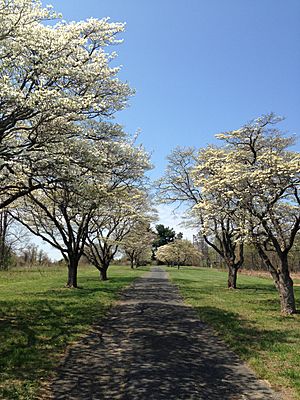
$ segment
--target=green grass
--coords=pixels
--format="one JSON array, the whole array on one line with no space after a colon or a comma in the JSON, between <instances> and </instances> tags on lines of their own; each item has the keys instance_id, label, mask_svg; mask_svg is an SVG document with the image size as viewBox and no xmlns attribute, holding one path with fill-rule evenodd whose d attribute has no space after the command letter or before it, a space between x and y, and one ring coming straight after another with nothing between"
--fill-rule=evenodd
<instances>
[{"instance_id":1,"label":"green grass","mask_svg":"<svg viewBox=\"0 0 300 400\"><path fill-rule=\"evenodd\" d=\"M109 281L100 283L97 270L92 267L80 268L78 281L82 289L68 289L63 287L66 280L67 271L64 267L58 268L16 270L8 272L0 271L0 398L7 399L20 399L27 400L37 398L40 382L47 381L67 345L76 340L81 335L88 330L92 323L101 318L112 304L121 288L131 283L133 279L145 272L144 268L131 270L127 267L119 267L111 266L108 272Z\"/></svg>"},{"instance_id":2,"label":"green grass","mask_svg":"<svg viewBox=\"0 0 300 400\"><path fill-rule=\"evenodd\" d=\"M172 279L178 286L186 302L195 308L200 318L211 325L223 338L238 355L242 358L255 370L259 377L268 381L277 389L285 391L285 399L291 394L291 398L300 399L300 314L284 317L280 313L278 295L270 279L239 275L238 284L239 289L235 291L226 289L227 272L205 269L184 267L179 271L171 268L167 269ZM295 287L295 294L300 309L300 287Z\"/></svg>"}]
</instances>

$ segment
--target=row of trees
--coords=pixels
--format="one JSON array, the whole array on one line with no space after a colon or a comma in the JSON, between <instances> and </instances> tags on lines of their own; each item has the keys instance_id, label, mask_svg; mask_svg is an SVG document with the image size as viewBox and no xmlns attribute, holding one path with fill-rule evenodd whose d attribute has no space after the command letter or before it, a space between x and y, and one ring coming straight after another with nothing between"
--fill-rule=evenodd
<instances>
[{"instance_id":1,"label":"row of trees","mask_svg":"<svg viewBox=\"0 0 300 400\"><path fill-rule=\"evenodd\" d=\"M124 24L112 23L107 19L68 23L59 20L60 16L49 7L43 8L38 0L0 0L0 207L1 211L0 236L1 254L6 257L7 220L11 217L59 250L68 265L68 286L76 288L78 263L83 253L99 270L104 280L108 265L122 241L127 243L128 253L133 261L138 259L137 250L130 249L136 234L147 237L153 214L146 186L145 173L151 167L148 155L112 119L116 111L125 108L133 91L116 77L120 68L111 66L116 53L109 51L110 46L119 43L117 35L124 30ZM159 183L159 198L166 203L181 202L187 204L190 222L197 226L206 243L221 256L228 268L228 286L235 289L238 269L243 265L245 244L254 247L272 276L280 294L282 312L295 313L295 302L288 261L300 228L299 153L288 150L294 138L283 136L275 126L281 119L270 113L236 130L217 135L224 145L207 147L198 151L192 148L176 149L170 156L167 171Z\"/></svg>"},{"instance_id":2,"label":"row of trees","mask_svg":"<svg viewBox=\"0 0 300 400\"><path fill-rule=\"evenodd\" d=\"M94 216L89 227L89 231L80 264L92 263L99 271L101 280L106 280L108 267L113 260L122 263L129 261L132 269L150 263L157 262L170 265L200 265L203 256L190 241L184 240L181 231L177 234L173 229L160 224L152 228L149 222L154 220L154 214L152 209L149 210L148 218L145 218L145 209L139 211L138 204L134 203L135 209L133 213L126 204L123 209L117 210L116 205L111 204L107 208L102 210L102 214ZM56 262L51 261L46 252L30 242L31 237L28 233L28 229L32 231L33 223L27 229L23 229L9 213L1 211L0 216L6 223L5 250L0 252L1 261L0 269L7 269L12 266L49 266L64 263L63 259ZM6 214L4 219L1 214ZM6 255L9 260L4 260ZM26 224L23 219L22 224Z\"/></svg>"},{"instance_id":3,"label":"row of trees","mask_svg":"<svg viewBox=\"0 0 300 400\"><path fill-rule=\"evenodd\" d=\"M158 193L160 200L166 203L184 203L187 207L187 217L191 225L197 227L205 242L219 254L228 267L228 288L236 288L237 272L244 262L244 249L246 244L255 248L266 268L271 274L280 296L282 312L288 314L296 313L293 285L289 268L289 255L299 235L300 223L300 153L288 149L294 142L295 138L286 136L275 126L283 119L269 113L243 126L239 129L220 134L216 137L224 143L220 146L211 146L198 150L191 148L176 148L168 158L169 162L165 174L158 183Z\"/></svg>"},{"instance_id":4,"label":"row of trees","mask_svg":"<svg viewBox=\"0 0 300 400\"><path fill-rule=\"evenodd\" d=\"M115 112L124 108L133 92L128 85L117 78L119 68L111 65L116 53L109 51L110 46L119 43L117 35L124 30L124 24L112 23L107 19L67 23L60 20L61 16L52 10L50 6L43 8L39 0L0 0L0 7L0 178L0 206L3 218L11 217L23 225L32 233L38 236L59 250L68 265L68 287L77 287L77 267L83 253L94 263L105 280L107 267L119 244L131 231L137 229L147 231L153 213L146 187L145 172L151 167L148 156L142 147L137 145L112 119ZM1 220L0 245L5 247L6 221Z\"/></svg>"}]
</instances>

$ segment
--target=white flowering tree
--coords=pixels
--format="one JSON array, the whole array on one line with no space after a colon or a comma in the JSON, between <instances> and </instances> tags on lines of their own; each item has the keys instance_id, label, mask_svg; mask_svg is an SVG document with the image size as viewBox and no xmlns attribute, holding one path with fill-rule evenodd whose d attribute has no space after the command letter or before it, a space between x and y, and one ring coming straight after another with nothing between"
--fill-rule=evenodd
<instances>
[{"instance_id":1,"label":"white flowering tree","mask_svg":"<svg viewBox=\"0 0 300 400\"><path fill-rule=\"evenodd\" d=\"M223 165L228 156L227 150L217 148L209 145L208 147L199 151L197 162L192 172L192 176L196 186L201 187L201 200L193 207L192 214L195 215L197 220L201 221L200 227L200 231L206 241L223 259L228 269L228 288L235 289L237 285L237 274L244 261L244 244L243 227L245 222L243 217L230 196L224 196L223 189L218 183L219 177L223 175Z\"/></svg>"},{"instance_id":2,"label":"white flowering tree","mask_svg":"<svg viewBox=\"0 0 300 400\"><path fill-rule=\"evenodd\" d=\"M19 200L18 206L13 212L14 217L26 226L31 232L45 240L61 252L68 265L68 276L67 287L77 287L77 271L79 260L83 253L89 231L90 220L96 213L102 202L108 203L134 185L138 185L149 165L148 157L142 148L134 147L132 141L124 137L120 137L114 132L115 137L101 138L95 128L95 124L92 124L92 128L88 131L86 140L74 138L68 141L59 158L58 162L53 165L53 174L58 177L57 181L51 185L34 191ZM97 139L91 140L94 135Z\"/></svg>"},{"instance_id":3,"label":"white flowering tree","mask_svg":"<svg viewBox=\"0 0 300 400\"><path fill-rule=\"evenodd\" d=\"M85 160L85 167L82 166L83 157L88 155L87 148L83 148L82 143L73 143L73 145L63 149L64 158L60 158L58 164L53 165L53 176L59 176L58 180L50 186L44 187L36 190L19 199L11 212L14 218L21 223L32 233L40 237L47 242L60 251L68 266L68 274L67 287L77 287L77 273L78 263L82 254L88 231L88 225L97 203L98 198L105 193L104 186L100 181L96 182L95 178L94 171L89 170Z\"/></svg>"},{"instance_id":4,"label":"white flowering tree","mask_svg":"<svg viewBox=\"0 0 300 400\"><path fill-rule=\"evenodd\" d=\"M99 271L101 280L107 280L107 271L110 264L122 244L130 234L142 224L149 225L153 218L153 211L148 197L145 191L134 188L131 188L118 194L113 198L108 198L108 203L102 202L97 209L92 218L89 228L89 232L84 252L87 258Z\"/></svg>"},{"instance_id":5,"label":"white flowering tree","mask_svg":"<svg viewBox=\"0 0 300 400\"><path fill-rule=\"evenodd\" d=\"M8 269L10 250L10 244L8 238L9 234L9 230L11 223L11 218L9 218L9 215L7 210L1 210L0 213L0 270L3 269Z\"/></svg>"},{"instance_id":6,"label":"white flowering tree","mask_svg":"<svg viewBox=\"0 0 300 400\"><path fill-rule=\"evenodd\" d=\"M43 8L39 0L0 0L0 105L0 208L6 207L18 198L44 186L47 175L43 171L52 160L52 155L40 157L41 152L51 143L55 143L59 149L61 140L77 135L81 135L82 131L78 122L93 118L103 120L110 117L117 111L125 107L128 96L132 93L128 85L117 79L118 67L110 67L109 63L115 57L115 53L108 51L109 46L120 42L115 36L124 30L124 23L110 23L108 19L97 20L92 18L86 21L69 23L52 21L61 17L49 7Z\"/></svg>"},{"instance_id":7,"label":"white flowering tree","mask_svg":"<svg viewBox=\"0 0 300 400\"><path fill-rule=\"evenodd\" d=\"M236 215L240 214L243 235L254 244L271 275L279 292L281 304L281 311L285 314L293 314L296 310L293 285L289 270L288 257L300 229L300 154L287 149L294 141L294 137L285 137L275 126L281 119L272 114L268 114L249 123L237 130L226 132L216 136L226 143L226 155L222 159L222 167L216 175L210 177L205 181L201 176L206 192L214 195L216 188L220 190L224 199L230 203L232 208L236 210ZM277 257L270 257L271 253ZM217 152L215 158L219 157Z\"/></svg>"},{"instance_id":8,"label":"white flowering tree","mask_svg":"<svg viewBox=\"0 0 300 400\"><path fill-rule=\"evenodd\" d=\"M170 266L171 265L176 265L179 269L181 265L189 265L198 264L201 258L201 254L199 250L197 250L191 242L187 240L183 239L177 239L173 242L159 247L156 253L156 258L161 262L165 263Z\"/></svg>"},{"instance_id":9,"label":"white flowering tree","mask_svg":"<svg viewBox=\"0 0 300 400\"><path fill-rule=\"evenodd\" d=\"M140 266L143 261L151 259L152 249L152 243L155 238L155 234L152 230L149 223L149 218L139 218L136 222L128 234L123 238L121 245L121 249L128 259L129 259L131 268Z\"/></svg>"},{"instance_id":10,"label":"white flowering tree","mask_svg":"<svg viewBox=\"0 0 300 400\"><path fill-rule=\"evenodd\" d=\"M230 209L227 208L229 202L225 199L217 186L214 193L203 190L203 184L201 177L207 178L215 174L214 170L222 168L222 158L224 155L223 149L219 151L219 155L213 158L211 157L217 150L212 148L204 149L198 152L193 148L176 148L168 158L168 164L164 176L157 182L158 190L158 197L160 201L169 204L182 204L186 207L187 213L187 221L199 231L206 243L216 251L223 259L228 269L228 288L236 288L237 278L237 272L243 262L243 243L241 239L240 231L237 226L236 219ZM197 173L194 172L197 166Z\"/></svg>"},{"instance_id":11,"label":"white flowering tree","mask_svg":"<svg viewBox=\"0 0 300 400\"><path fill-rule=\"evenodd\" d=\"M170 249L169 244L168 244L160 246L157 250L156 255L157 260L162 263L167 265L168 266L172 266L174 263L174 255L171 248Z\"/></svg>"}]
</instances>

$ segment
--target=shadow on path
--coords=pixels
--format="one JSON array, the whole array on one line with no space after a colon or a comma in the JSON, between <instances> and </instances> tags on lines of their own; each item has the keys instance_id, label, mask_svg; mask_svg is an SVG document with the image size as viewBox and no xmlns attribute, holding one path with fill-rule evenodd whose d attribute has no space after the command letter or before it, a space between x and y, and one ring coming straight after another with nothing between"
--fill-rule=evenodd
<instances>
[{"instance_id":1,"label":"shadow on path","mask_svg":"<svg viewBox=\"0 0 300 400\"><path fill-rule=\"evenodd\" d=\"M152 272L141 278L130 288L125 291L121 303L112 309L108 317L97 326L83 339L70 349L63 363L59 368L57 377L52 386L52 398L73 400L77 399L104 400L120 399L125 400L192 400L196 399L215 400L262 400L281 399L274 393L249 370L213 333L211 329L199 321L193 309L184 305L175 286L171 284L162 268L155 267Z\"/></svg>"}]
</instances>

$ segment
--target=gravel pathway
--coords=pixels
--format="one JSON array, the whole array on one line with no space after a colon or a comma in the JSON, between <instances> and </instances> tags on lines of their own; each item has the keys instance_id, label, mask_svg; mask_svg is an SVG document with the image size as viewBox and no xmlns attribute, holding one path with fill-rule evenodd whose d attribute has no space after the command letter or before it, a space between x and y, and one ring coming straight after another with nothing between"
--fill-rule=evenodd
<instances>
[{"instance_id":1,"label":"gravel pathway","mask_svg":"<svg viewBox=\"0 0 300 400\"><path fill-rule=\"evenodd\" d=\"M123 293L122 300L111 311L105 320L96 325L88 335L74 346L70 347L67 355L59 369L57 379L53 382L51 399L86 400L194 400L280 400L279 395L271 391L265 383L258 380L255 376L224 344L209 327L200 321L191 307L184 305L177 289L169 280L166 273L162 267L154 267L151 272L139 279Z\"/></svg>"}]
</instances>

